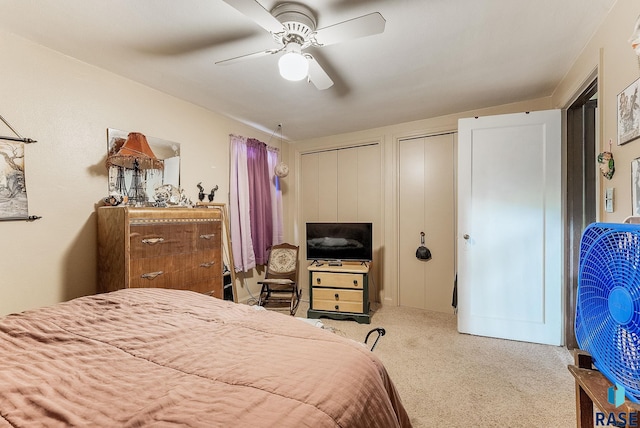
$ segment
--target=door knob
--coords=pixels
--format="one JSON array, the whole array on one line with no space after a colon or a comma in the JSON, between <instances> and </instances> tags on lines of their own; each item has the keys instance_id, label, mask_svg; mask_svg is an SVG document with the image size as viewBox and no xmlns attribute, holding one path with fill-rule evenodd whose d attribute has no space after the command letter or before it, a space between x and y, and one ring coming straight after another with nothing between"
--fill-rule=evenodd
<instances>
[{"instance_id":1,"label":"door knob","mask_svg":"<svg viewBox=\"0 0 640 428\"><path fill-rule=\"evenodd\" d=\"M463 237L466 241L467 240L470 238L470 235L468 234L464 234Z\"/></svg>"}]
</instances>

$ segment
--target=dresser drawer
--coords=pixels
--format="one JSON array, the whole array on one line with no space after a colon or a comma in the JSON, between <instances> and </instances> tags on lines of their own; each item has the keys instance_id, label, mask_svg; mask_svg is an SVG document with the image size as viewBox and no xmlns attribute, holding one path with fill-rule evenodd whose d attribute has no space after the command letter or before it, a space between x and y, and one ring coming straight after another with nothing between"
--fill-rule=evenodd
<instances>
[{"instance_id":1,"label":"dresser drawer","mask_svg":"<svg viewBox=\"0 0 640 428\"><path fill-rule=\"evenodd\" d=\"M197 227L193 224L147 224L143 225L131 225L129 237L130 241L130 250L132 258L144 258L186 253L192 252L194 249L195 237L197 233Z\"/></svg>"},{"instance_id":2,"label":"dresser drawer","mask_svg":"<svg viewBox=\"0 0 640 428\"><path fill-rule=\"evenodd\" d=\"M341 273L321 272L313 272L312 277L312 286L333 287L351 289L363 289L363 284L364 282L362 274Z\"/></svg>"},{"instance_id":3,"label":"dresser drawer","mask_svg":"<svg viewBox=\"0 0 640 428\"><path fill-rule=\"evenodd\" d=\"M200 251L192 254L189 261L189 265L186 274L189 276L183 279L187 282L200 282L205 281L211 278L215 278L222 279L221 274L223 270L223 267L221 263L220 252L217 248L216 250Z\"/></svg>"},{"instance_id":4,"label":"dresser drawer","mask_svg":"<svg viewBox=\"0 0 640 428\"><path fill-rule=\"evenodd\" d=\"M214 222L198 223L195 235L195 251L203 251L221 248L222 241L221 238L221 225L219 221Z\"/></svg>"},{"instance_id":5,"label":"dresser drawer","mask_svg":"<svg viewBox=\"0 0 640 428\"><path fill-rule=\"evenodd\" d=\"M189 254L181 256L165 257L153 257L130 259L129 282L129 287L134 288L173 288L171 285L175 283L180 283L179 278L184 275L179 270L179 266L184 265L189 262Z\"/></svg>"},{"instance_id":6,"label":"dresser drawer","mask_svg":"<svg viewBox=\"0 0 640 428\"><path fill-rule=\"evenodd\" d=\"M220 248L221 243L220 222L205 222L201 223L192 222L188 223L168 223L140 224L130 225L130 249L132 258L143 258L188 253L216 248Z\"/></svg>"},{"instance_id":7,"label":"dresser drawer","mask_svg":"<svg viewBox=\"0 0 640 428\"><path fill-rule=\"evenodd\" d=\"M343 302L345 301L338 302L334 300L325 300L317 299L314 297L312 306L314 310L329 311L338 312L361 313L363 312L363 302Z\"/></svg>"},{"instance_id":8,"label":"dresser drawer","mask_svg":"<svg viewBox=\"0 0 640 428\"><path fill-rule=\"evenodd\" d=\"M217 251L184 254L171 256L132 259L130 263L130 287L135 288L184 288L189 289L188 285L192 283L198 283L216 280L220 283L222 269Z\"/></svg>"},{"instance_id":9,"label":"dresser drawer","mask_svg":"<svg viewBox=\"0 0 640 428\"><path fill-rule=\"evenodd\" d=\"M217 281L214 279L207 281L203 281L196 283L192 283L183 286L173 287L172 288L180 289L184 289L201 293L209 295L220 299L224 298L223 294L223 290L222 281Z\"/></svg>"},{"instance_id":10,"label":"dresser drawer","mask_svg":"<svg viewBox=\"0 0 640 428\"><path fill-rule=\"evenodd\" d=\"M363 297L363 292L360 290L332 289L320 288L314 287L312 291L314 303L318 300L322 300L338 302L354 302L359 303L362 307Z\"/></svg>"}]
</instances>

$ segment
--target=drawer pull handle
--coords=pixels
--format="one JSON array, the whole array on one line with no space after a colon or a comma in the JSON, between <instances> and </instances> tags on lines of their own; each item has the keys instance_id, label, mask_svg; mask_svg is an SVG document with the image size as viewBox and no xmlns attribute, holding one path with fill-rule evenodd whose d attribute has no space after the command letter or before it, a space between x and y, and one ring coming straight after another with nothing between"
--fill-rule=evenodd
<instances>
[{"instance_id":1,"label":"drawer pull handle","mask_svg":"<svg viewBox=\"0 0 640 428\"><path fill-rule=\"evenodd\" d=\"M146 238L141 241L144 244L153 245L164 242L164 238L160 237L156 238Z\"/></svg>"},{"instance_id":2,"label":"drawer pull handle","mask_svg":"<svg viewBox=\"0 0 640 428\"><path fill-rule=\"evenodd\" d=\"M358 281L357 280L353 280L353 282L354 286L358 286Z\"/></svg>"},{"instance_id":3,"label":"drawer pull handle","mask_svg":"<svg viewBox=\"0 0 640 428\"><path fill-rule=\"evenodd\" d=\"M321 283L321 278L317 278L316 280L318 285L319 284Z\"/></svg>"},{"instance_id":4,"label":"drawer pull handle","mask_svg":"<svg viewBox=\"0 0 640 428\"><path fill-rule=\"evenodd\" d=\"M200 268L201 267L209 268L215 265L215 261L208 261L210 262L205 262L200 264Z\"/></svg>"},{"instance_id":5,"label":"drawer pull handle","mask_svg":"<svg viewBox=\"0 0 640 428\"><path fill-rule=\"evenodd\" d=\"M209 240L214 238L216 236L215 233L211 233L213 234L204 234L200 235L200 238L203 239Z\"/></svg>"},{"instance_id":6,"label":"drawer pull handle","mask_svg":"<svg viewBox=\"0 0 640 428\"><path fill-rule=\"evenodd\" d=\"M339 294L337 293L336 292L334 296L336 300L339 300Z\"/></svg>"},{"instance_id":7,"label":"drawer pull handle","mask_svg":"<svg viewBox=\"0 0 640 428\"><path fill-rule=\"evenodd\" d=\"M335 310L339 310L339 305L335 305Z\"/></svg>"},{"instance_id":8,"label":"drawer pull handle","mask_svg":"<svg viewBox=\"0 0 640 428\"><path fill-rule=\"evenodd\" d=\"M152 280L161 275L165 273L162 271L158 271L156 272L145 273L141 275L141 278L145 279Z\"/></svg>"}]
</instances>

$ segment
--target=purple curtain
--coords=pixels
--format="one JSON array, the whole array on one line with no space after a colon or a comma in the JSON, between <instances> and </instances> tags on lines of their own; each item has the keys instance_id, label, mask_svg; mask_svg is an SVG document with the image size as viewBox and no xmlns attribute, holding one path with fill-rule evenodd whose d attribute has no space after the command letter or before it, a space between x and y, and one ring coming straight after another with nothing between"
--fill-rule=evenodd
<instances>
[{"instance_id":1,"label":"purple curtain","mask_svg":"<svg viewBox=\"0 0 640 428\"><path fill-rule=\"evenodd\" d=\"M267 148L266 144L254 139L247 139L247 164L249 183L250 217L252 243L254 251L256 264L261 265L265 265L268 260L268 249L272 246L273 234L272 205L271 196L269 166Z\"/></svg>"}]
</instances>

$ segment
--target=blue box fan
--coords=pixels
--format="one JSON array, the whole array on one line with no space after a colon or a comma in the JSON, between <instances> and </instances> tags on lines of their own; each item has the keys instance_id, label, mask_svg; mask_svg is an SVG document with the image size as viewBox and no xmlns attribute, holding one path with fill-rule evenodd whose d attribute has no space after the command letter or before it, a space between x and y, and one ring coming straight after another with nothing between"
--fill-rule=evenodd
<instances>
[{"instance_id":1,"label":"blue box fan","mask_svg":"<svg viewBox=\"0 0 640 428\"><path fill-rule=\"evenodd\" d=\"M640 403L640 224L630 224L593 223L586 228L581 238L575 327L576 337L580 348L590 353L593 359L595 367L611 382L624 387L627 398L636 403Z\"/></svg>"}]
</instances>

